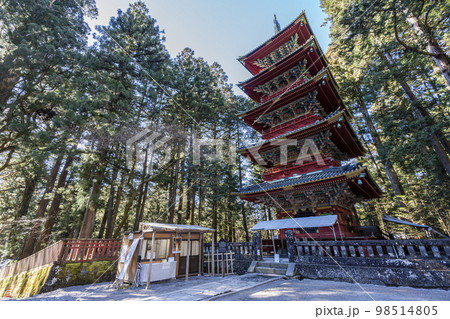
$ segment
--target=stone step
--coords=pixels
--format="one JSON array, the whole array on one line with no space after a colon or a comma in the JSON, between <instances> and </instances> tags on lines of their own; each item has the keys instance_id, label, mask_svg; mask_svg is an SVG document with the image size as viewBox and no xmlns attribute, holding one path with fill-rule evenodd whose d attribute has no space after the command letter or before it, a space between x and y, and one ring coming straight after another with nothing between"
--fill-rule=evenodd
<instances>
[{"instance_id":1,"label":"stone step","mask_svg":"<svg viewBox=\"0 0 450 319\"><path fill-rule=\"evenodd\" d=\"M286 274L286 270L285 269L266 267L261 267L257 266L255 269L255 273L270 274L284 275Z\"/></svg>"},{"instance_id":2,"label":"stone step","mask_svg":"<svg viewBox=\"0 0 450 319\"><path fill-rule=\"evenodd\" d=\"M257 264L258 267L266 267L270 268L285 269L285 270L287 269L289 264L287 263L279 263L269 262L259 261Z\"/></svg>"}]
</instances>

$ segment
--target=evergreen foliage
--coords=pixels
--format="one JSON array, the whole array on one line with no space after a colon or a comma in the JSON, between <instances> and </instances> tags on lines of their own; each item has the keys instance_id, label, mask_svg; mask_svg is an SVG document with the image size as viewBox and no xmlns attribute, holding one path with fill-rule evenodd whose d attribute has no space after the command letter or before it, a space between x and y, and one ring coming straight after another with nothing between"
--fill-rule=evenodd
<instances>
[{"instance_id":1,"label":"evergreen foliage","mask_svg":"<svg viewBox=\"0 0 450 319\"><path fill-rule=\"evenodd\" d=\"M136 230L142 221L195 224L217 229L216 237L234 241L250 241L248 230L257 220L272 218L274 211L239 200L229 194L244 184L261 183L261 171L240 157L235 157L234 148L249 144L258 137L235 114L254 107L250 100L234 94L223 69L216 63L209 64L187 47L172 60L164 45L164 35L143 2L138 1L111 19L108 25L96 27L93 45L88 44L89 28L84 19L97 14L94 0L60 1L34 0L0 1L0 258L23 258L62 238L120 238L124 231ZM382 214L390 214L428 225L448 234L449 179L448 153L449 101L448 66L448 1L416 1L322 0L322 5L329 18L333 43L327 55L346 104L353 112L358 134L370 151L364 159L386 195L381 199L356 206L364 224L380 223ZM146 128L171 138L154 153L155 141L141 141L127 150L127 141ZM197 142L206 139L221 141L222 145L203 145L199 161L194 155ZM224 156L218 161L209 160L204 155L213 155L221 146ZM408 229L409 235L421 237L425 234Z\"/></svg>"}]
</instances>

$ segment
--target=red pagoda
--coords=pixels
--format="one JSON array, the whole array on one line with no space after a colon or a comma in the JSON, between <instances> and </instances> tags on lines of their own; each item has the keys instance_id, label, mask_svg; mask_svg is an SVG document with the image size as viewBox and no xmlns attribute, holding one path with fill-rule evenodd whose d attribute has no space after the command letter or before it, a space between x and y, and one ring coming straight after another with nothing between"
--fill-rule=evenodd
<instances>
[{"instance_id":1,"label":"red pagoda","mask_svg":"<svg viewBox=\"0 0 450 319\"><path fill-rule=\"evenodd\" d=\"M291 23L281 31L275 17L275 35L270 39L249 53L239 58L240 62L252 73L253 77L246 81L239 83L239 87L251 98L258 103L258 106L238 115L251 127L262 134L262 142L237 150L241 155L264 168L263 183L240 189L235 194L248 201L276 207L278 219L293 219L300 224L318 226L314 227L303 226L294 229L295 236L299 238L336 239L336 233L341 238L352 238L360 236L359 229L359 221L355 212L354 204L361 201L381 197L381 191L373 180L365 167L348 161L362 155L365 151L349 123L350 115L338 94L338 88L327 66L327 62L303 12ZM335 215L332 224L326 226L318 222L321 216ZM285 238L285 229L281 228L280 238Z\"/></svg>"}]
</instances>

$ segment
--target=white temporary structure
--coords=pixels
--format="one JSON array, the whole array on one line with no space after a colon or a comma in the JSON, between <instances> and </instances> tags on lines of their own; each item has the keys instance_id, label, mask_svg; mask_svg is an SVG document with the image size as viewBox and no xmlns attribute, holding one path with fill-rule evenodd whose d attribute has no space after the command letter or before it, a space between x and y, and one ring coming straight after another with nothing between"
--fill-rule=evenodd
<instances>
[{"instance_id":1,"label":"white temporary structure","mask_svg":"<svg viewBox=\"0 0 450 319\"><path fill-rule=\"evenodd\" d=\"M335 231L333 227L337 220L337 215L326 215L324 216L313 216L307 217L291 218L272 220L262 221L258 222L255 226L250 229L250 231L261 231L268 230L273 231L273 230L306 228L325 227L329 227L333 230L334 238L336 241L336 235ZM274 252L276 253L275 243L273 236L273 232L271 232L272 236L272 241L274 248ZM342 235L340 227L338 226L341 238L342 240Z\"/></svg>"},{"instance_id":2,"label":"white temporary structure","mask_svg":"<svg viewBox=\"0 0 450 319\"><path fill-rule=\"evenodd\" d=\"M337 219L337 215L327 215L325 216L317 216L294 218L290 218L274 220L262 221L258 222L255 226L250 229L250 231L272 230L281 229L292 229L301 228L324 227L329 227L335 224Z\"/></svg>"},{"instance_id":3,"label":"white temporary structure","mask_svg":"<svg viewBox=\"0 0 450 319\"><path fill-rule=\"evenodd\" d=\"M203 273L203 242L205 233L215 233L214 229L193 225L164 224L156 223L140 223L138 231L127 233L123 236L122 245L121 258L118 264L117 283L132 283L137 286L145 283L147 288L151 282L180 277L185 277L186 281L190 275ZM214 250L214 236L212 236L212 246ZM214 276L214 267L211 272Z\"/></svg>"}]
</instances>

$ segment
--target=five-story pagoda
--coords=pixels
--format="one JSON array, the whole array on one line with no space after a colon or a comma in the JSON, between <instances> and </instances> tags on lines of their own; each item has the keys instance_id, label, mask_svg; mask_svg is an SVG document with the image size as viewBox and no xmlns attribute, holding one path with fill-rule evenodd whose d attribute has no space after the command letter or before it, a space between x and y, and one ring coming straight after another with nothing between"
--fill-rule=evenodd
<instances>
[{"instance_id":1,"label":"five-story pagoda","mask_svg":"<svg viewBox=\"0 0 450 319\"><path fill-rule=\"evenodd\" d=\"M329 69L325 58L303 12L298 18L281 31L275 17L275 35L270 39L238 60L252 73L253 77L239 84L240 88L251 98L258 103L258 106L238 115L251 127L262 134L262 142L238 149L239 153L256 164L264 167L263 183L240 189L235 194L248 201L276 207L278 219L294 218L297 225L294 229L295 236L299 238L319 238L323 239L346 238L359 236L359 222L353 204L365 200L380 197L381 192L365 167L355 163L342 164L346 161L361 156L365 151L349 122L350 115L339 96L336 84ZM286 228L280 227L282 239Z\"/></svg>"}]
</instances>

